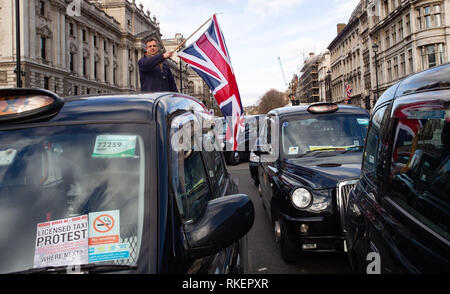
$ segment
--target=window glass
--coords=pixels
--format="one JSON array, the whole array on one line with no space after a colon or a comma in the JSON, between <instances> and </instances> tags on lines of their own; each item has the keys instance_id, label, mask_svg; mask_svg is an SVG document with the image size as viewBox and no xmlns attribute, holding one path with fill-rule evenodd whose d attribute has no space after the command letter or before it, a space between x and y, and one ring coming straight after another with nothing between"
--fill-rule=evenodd
<instances>
[{"instance_id":1,"label":"window glass","mask_svg":"<svg viewBox=\"0 0 450 294\"><path fill-rule=\"evenodd\" d=\"M379 153L381 150L382 141L381 130L383 126L389 112L385 110L389 107L386 105L376 111L373 115L370 125L369 131L366 139L367 141L366 143L363 157L362 170L365 176L374 183L376 179L377 175L377 167L379 163Z\"/></svg>"},{"instance_id":2,"label":"window glass","mask_svg":"<svg viewBox=\"0 0 450 294\"><path fill-rule=\"evenodd\" d=\"M0 273L19 271L35 267L41 267L51 260L45 260L45 255L39 255L37 264L35 257L38 224L109 211L115 211L118 231L116 242L122 244L126 243L129 247L129 258L114 261L106 259L109 263L135 264L138 258L141 242L144 213L145 161L145 139L149 131L143 125L118 125L86 125L30 128L23 130L0 131L0 225L3 229L0 238ZM46 243L53 248L43 247L43 250L62 250L61 235L55 234L50 235L55 244Z\"/></svg>"},{"instance_id":3,"label":"window glass","mask_svg":"<svg viewBox=\"0 0 450 294\"><path fill-rule=\"evenodd\" d=\"M363 148L370 116L362 114L342 114L338 113L328 114L310 114L308 113L281 121L281 135L282 149L284 156L291 157L302 155L311 154L315 151L328 151L330 152L338 150L359 149Z\"/></svg>"},{"instance_id":4,"label":"window glass","mask_svg":"<svg viewBox=\"0 0 450 294\"><path fill-rule=\"evenodd\" d=\"M409 213L444 238L450 241L450 121L450 111L446 110L446 119L412 119L402 118L397 121L390 173L391 182L389 186L391 189L390 194L391 198Z\"/></svg>"},{"instance_id":5,"label":"window glass","mask_svg":"<svg viewBox=\"0 0 450 294\"><path fill-rule=\"evenodd\" d=\"M183 221L195 221L200 218L207 204L213 197L212 191L210 189L207 173L203 162L202 151L195 151L195 146L201 146L201 137L194 136L194 132L191 132L191 126L194 127L194 123L198 124L197 118L189 112L176 117L172 120L170 133L171 157L171 165L170 172L173 190L179 213Z\"/></svg>"},{"instance_id":6,"label":"window glass","mask_svg":"<svg viewBox=\"0 0 450 294\"><path fill-rule=\"evenodd\" d=\"M203 152L205 159L205 161L211 182L212 187L214 194L218 197L222 196L225 191L226 187L226 170L223 162L221 153L216 151L212 151L210 152Z\"/></svg>"}]
</instances>

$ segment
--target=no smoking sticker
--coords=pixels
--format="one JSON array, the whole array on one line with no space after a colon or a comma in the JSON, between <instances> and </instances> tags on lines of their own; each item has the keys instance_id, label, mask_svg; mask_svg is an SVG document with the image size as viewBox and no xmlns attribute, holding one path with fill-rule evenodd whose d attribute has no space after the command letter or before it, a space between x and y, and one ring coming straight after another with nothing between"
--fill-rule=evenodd
<instances>
[{"instance_id":1,"label":"no smoking sticker","mask_svg":"<svg viewBox=\"0 0 450 294\"><path fill-rule=\"evenodd\" d=\"M112 230L114 226L114 219L112 216L105 214L96 217L93 224L93 226L94 230L100 233L106 233Z\"/></svg>"},{"instance_id":2,"label":"no smoking sticker","mask_svg":"<svg viewBox=\"0 0 450 294\"><path fill-rule=\"evenodd\" d=\"M111 211L95 212L89 214L89 246L95 245L110 244L119 242L120 234L120 210L113 210Z\"/></svg>"}]
</instances>

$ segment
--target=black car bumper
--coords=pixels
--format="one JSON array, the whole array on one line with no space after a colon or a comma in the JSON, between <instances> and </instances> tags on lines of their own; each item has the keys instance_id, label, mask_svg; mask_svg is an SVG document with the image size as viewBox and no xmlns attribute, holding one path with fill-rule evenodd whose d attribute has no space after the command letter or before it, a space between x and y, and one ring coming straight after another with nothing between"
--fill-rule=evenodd
<instances>
[{"instance_id":1,"label":"black car bumper","mask_svg":"<svg viewBox=\"0 0 450 294\"><path fill-rule=\"evenodd\" d=\"M340 231L338 225L337 227L331 226L330 228L329 222L336 218L334 216L326 217L328 216L302 217L290 217L284 214L280 214L289 239L298 246L298 248L304 252L344 252L347 250L344 236ZM302 232L301 229L302 225L307 226L308 229L306 233Z\"/></svg>"}]
</instances>

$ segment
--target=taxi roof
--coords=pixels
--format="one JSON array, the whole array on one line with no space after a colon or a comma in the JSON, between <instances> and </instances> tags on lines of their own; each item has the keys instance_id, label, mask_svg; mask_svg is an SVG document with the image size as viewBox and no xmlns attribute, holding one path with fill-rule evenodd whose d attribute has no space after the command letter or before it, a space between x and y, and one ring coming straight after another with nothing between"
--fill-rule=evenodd
<instances>
[{"instance_id":1,"label":"taxi roof","mask_svg":"<svg viewBox=\"0 0 450 294\"><path fill-rule=\"evenodd\" d=\"M168 94L156 93L120 93L116 94L105 94L85 96L73 96L64 98L64 105L58 114L51 120L52 122L71 121L75 120L80 121L147 121L152 119L153 109L155 101Z\"/></svg>"},{"instance_id":2,"label":"taxi roof","mask_svg":"<svg viewBox=\"0 0 450 294\"><path fill-rule=\"evenodd\" d=\"M269 112L281 117L284 116L288 116L301 113L309 113L307 110L310 105L298 105L296 106L291 106L274 109ZM338 104L339 109L334 113L359 113L368 115L368 112L366 110L359 107L348 105L342 104Z\"/></svg>"},{"instance_id":3,"label":"taxi roof","mask_svg":"<svg viewBox=\"0 0 450 294\"><path fill-rule=\"evenodd\" d=\"M446 89L450 89L450 62L442 65L431 68L418 73L413 74L407 77L393 85L384 92L377 101L373 109L374 111L379 108L383 104L399 97L411 94ZM427 94L422 96L426 98Z\"/></svg>"},{"instance_id":4,"label":"taxi roof","mask_svg":"<svg viewBox=\"0 0 450 294\"><path fill-rule=\"evenodd\" d=\"M164 112L168 114L193 104L206 108L200 101L192 97L180 93L164 92L133 92L128 93L85 95L64 97L64 104L57 114L50 118L46 117L41 118L37 117L30 117L30 119L24 119L20 124L33 123L39 121L46 121L50 123L94 123L119 122L124 123L128 122L133 123L147 123L154 119L155 108L160 100ZM3 126L9 125L6 121ZM17 126L17 122L12 124Z\"/></svg>"}]
</instances>

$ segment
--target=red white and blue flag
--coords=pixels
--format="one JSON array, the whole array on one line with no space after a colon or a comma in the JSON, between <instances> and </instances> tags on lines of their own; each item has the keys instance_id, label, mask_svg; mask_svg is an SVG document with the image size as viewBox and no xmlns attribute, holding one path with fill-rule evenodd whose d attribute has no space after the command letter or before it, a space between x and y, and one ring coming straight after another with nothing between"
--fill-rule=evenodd
<instances>
[{"instance_id":1,"label":"red white and blue flag","mask_svg":"<svg viewBox=\"0 0 450 294\"><path fill-rule=\"evenodd\" d=\"M231 120L231 125L227 124L232 129L230 141L236 151L239 134L243 127L244 117L244 113L238 88L236 80L228 52L223 35L214 13L210 27L193 43L179 52L178 56L184 60L204 80L211 90L222 112L223 116L227 118L227 122Z\"/></svg>"},{"instance_id":2,"label":"red white and blue flag","mask_svg":"<svg viewBox=\"0 0 450 294\"><path fill-rule=\"evenodd\" d=\"M344 102L346 104L350 103L349 102L352 91L352 86L349 84L347 84L346 89L346 98Z\"/></svg>"}]
</instances>

